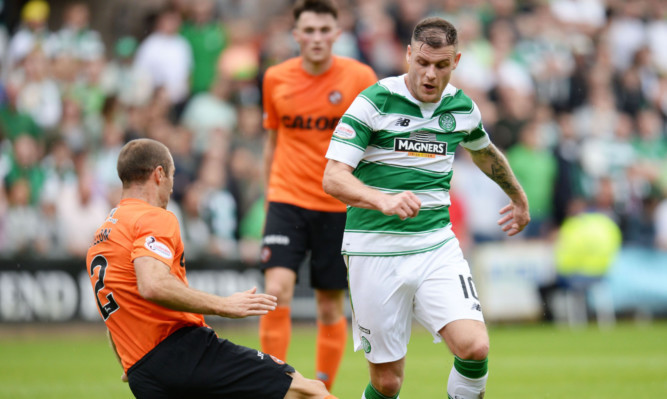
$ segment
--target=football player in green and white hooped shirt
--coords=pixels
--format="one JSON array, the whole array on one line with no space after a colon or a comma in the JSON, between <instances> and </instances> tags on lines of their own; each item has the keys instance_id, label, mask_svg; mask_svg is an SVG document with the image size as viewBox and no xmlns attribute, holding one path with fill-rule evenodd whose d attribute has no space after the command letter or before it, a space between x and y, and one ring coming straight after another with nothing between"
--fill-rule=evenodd
<instances>
[{"instance_id":1,"label":"football player in green and white hooped shirt","mask_svg":"<svg viewBox=\"0 0 667 399\"><path fill-rule=\"evenodd\" d=\"M484 396L488 370L487 362L489 339L468 264L452 231L448 213L450 184L455 150L459 144L469 151L475 164L500 186L510 198L510 203L499 212L503 215L498 222L509 236L519 233L530 220L526 196L501 152L492 144L481 123L481 114L475 103L461 91L448 84L460 58L456 29L442 18L427 18L417 24L407 51L408 73L402 76L386 78L362 92L354 101L336 128L327 154L328 162L323 181L325 191L349 205L342 252L346 257L354 319L353 330L355 350L363 349L369 363L370 381L361 398L370 399L397 398L403 381L404 364L413 316L433 334L436 343L443 339L455 357L447 385L448 396L453 399L478 399Z\"/></svg>"}]
</instances>

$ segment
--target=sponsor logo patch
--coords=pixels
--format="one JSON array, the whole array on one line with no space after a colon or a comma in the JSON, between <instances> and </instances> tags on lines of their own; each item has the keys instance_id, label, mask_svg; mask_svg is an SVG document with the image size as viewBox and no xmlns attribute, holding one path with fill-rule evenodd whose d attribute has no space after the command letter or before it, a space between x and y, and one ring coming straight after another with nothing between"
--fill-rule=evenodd
<instances>
[{"instance_id":1,"label":"sponsor logo patch","mask_svg":"<svg viewBox=\"0 0 667 399\"><path fill-rule=\"evenodd\" d=\"M349 124L343 123L342 122L337 125L335 130L334 131L333 135L340 138L348 140L356 137L356 131Z\"/></svg>"},{"instance_id":2,"label":"sponsor logo patch","mask_svg":"<svg viewBox=\"0 0 667 399\"><path fill-rule=\"evenodd\" d=\"M411 120L407 118L400 118L396 121L395 126L399 126L406 127L410 125Z\"/></svg>"},{"instance_id":3,"label":"sponsor logo patch","mask_svg":"<svg viewBox=\"0 0 667 399\"><path fill-rule=\"evenodd\" d=\"M265 246L265 247L262 248L260 256L261 262L265 263L269 261L271 257L271 249Z\"/></svg>"},{"instance_id":4,"label":"sponsor logo patch","mask_svg":"<svg viewBox=\"0 0 667 399\"><path fill-rule=\"evenodd\" d=\"M290 241L290 237L283 235L268 235L264 237L263 242L266 245L289 245Z\"/></svg>"},{"instance_id":5,"label":"sponsor logo patch","mask_svg":"<svg viewBox=\"0 0 667 399\"><path fill-rule=\"evenodd\" d=\"M339 90L335 90L331 92L330 91L328 98L330 103L336 105L341 103L343 98L342 94Z\"/></svg>"},{"instance_id":6,"label":"sponsor logo patch","mask_svg":"<svg viewBox=\"0 0 667 399\"><path fill-rule=\"evenodd\" d=\"M164 258L169 259L173 258L173 255L169 248L164 244L156 240L153 236L150 236L145 238L145 246L147 249Z\"/></svg>"},{"instance_id":7,"label":"sponsor logo patch","mask_svg":"<svg viewBox=\"0 0 667 399\"><path fill-rule=\"evenodd\" d=\"M371 331L369 329L365 328L360 325L358 325L359 330L364 333L370 335L371 333Z\"/></svg>"},{"instance_id":8,"label":"sponsor logo patch","mask_svg":"<svg viewBox=\"0 0 667 399\"><path fill-rule=\"evenodd\" d=\"M413 132L409 138L396 138L394 141L394 151L399 152L407 152L409 156L433 158L437 156L447 156L447 142L437 141L434 133L425 133Z\"/></svg>"}]
</instances>

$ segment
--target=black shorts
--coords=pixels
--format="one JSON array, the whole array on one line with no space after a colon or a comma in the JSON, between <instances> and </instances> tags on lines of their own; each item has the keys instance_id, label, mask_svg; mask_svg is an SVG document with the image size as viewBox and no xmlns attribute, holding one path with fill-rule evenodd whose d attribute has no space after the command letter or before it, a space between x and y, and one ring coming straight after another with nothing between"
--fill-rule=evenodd
<instances>
[{"instance_id":1,"label":"black shorts","mask_svg":"<svg viewBox=\"0 0 667 399\"><path fill-rule=\"evenodd\" d=\"M227 340L218 338L212 329L204 327L185 327L173 333L131 367L128 371L129 386L136 398L223 398L227 399L266 398L283 399L292 381L292 377L286 374L294 372L294 368L285 363L259 351L235 344Z\"/></svg>"},{"instance_id":2,"label":"black shorts","mask_svg":"<svg viewBox=\"0 0 667 399\"><path fill-rule=\"evenodd\" d=\"M284 203L270 202L268 209L264 234L261 261L261 271L278 266L290 268L297 274L300 266L308 254L310 254L310 265L311 287L318 289L339 290L347 288L347 271L341 252L346 216L345 212L326 212L310 210Z\"/></svg>"}]
</instances>

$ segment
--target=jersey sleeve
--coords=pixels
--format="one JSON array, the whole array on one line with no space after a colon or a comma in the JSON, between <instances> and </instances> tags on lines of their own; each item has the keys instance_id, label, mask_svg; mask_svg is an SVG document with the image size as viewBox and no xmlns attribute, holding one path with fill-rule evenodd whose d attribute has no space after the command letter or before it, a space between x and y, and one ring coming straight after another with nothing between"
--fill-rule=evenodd
<instances>
[{"instance_id":1,"label":"jersey sleeve","mask_svg":"<svg viewBox=\"0 0 667 399\"><path fill-rule=\"evenodd\" d=\"M180 237L180 232L177 219L173 213L162 210L147 212L147 213L137 220L135 228L135 234L131 256L132 261L138 257L147 256L157 259L168 265L172 265L175 257Z\"/></svg>"},{"instance_id":2,"label":"jersey sleeve","mask_svg":"<svg viewBox=\"0 0 667 399\"><path fill-rule=\"evenodd\" d=\"M326 158L342 162L355 168L363 157L370 140L373 130L373 121L378 112L368 98L362 94L356 97L356 98L340 120L333 133Z\"/></svg>"},{"instance_id":3,"label":"jersey sleeve","mask_svg":"<svg viewBox=\"0 0 667 399\"><path fill-rule=\"evenodd\" d=\"M481 118L481 113L476 103L473 102L473 108L472 115L477 121L476 127L470 130L466 137L462 140L461 145L467 149L473 151L480 150L487 147L491 142L487 132L484 128Z\"/></svg>"},{"instance_id":4,"label":"jersey sleeve","mask_svg":"<svg viewBox=\"0 0 667 399\"><path fill-rule=\"evenodd\" d=\"M277 130L279 124L277 112L273 100L273 91L275 84L273 69L269 68L265 74L262 86L263 120L263 127L268 130Z\"/></svg>"}]
</instances>

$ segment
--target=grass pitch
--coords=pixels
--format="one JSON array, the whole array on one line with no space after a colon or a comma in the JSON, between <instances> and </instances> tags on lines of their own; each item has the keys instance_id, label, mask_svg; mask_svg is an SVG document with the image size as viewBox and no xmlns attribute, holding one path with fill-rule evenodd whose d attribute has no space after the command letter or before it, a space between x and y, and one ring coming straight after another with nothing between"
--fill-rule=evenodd
<instances>
[{"instance_id":1,"label":"grass pitch","mask_svg":"<svg viewBox=\"0 0 667 399\"><path fill-rule=\"evenodd\" d=\"M509 399L562 398L606 399L622 397L643 398L667 398L667 322L662 321L647 325L624 323L611 330L602 331L593 326L577 330L564 329L549 325L491 326L490 376L487 387L487 398ZM107 344L103 325L93 324L80 327L45 325L27 327L0 325L0 398L66 398L70 399L111 398L132 398L128 385L120 382L121 370ZM401 398L446 398L445 386L453 359L443 344L433 344L430 335L419 326L415 326L406 362L405 381ZM359 399L368 381L366 362L362 353L353 353L349 343L333 393L342 399ZM315 325L305 325L294 328L288 361L306 376L314 376ZM217 333L237 343L253 347L259 347L256 322L214 324Z\"/></svg>"}]
</instances>

